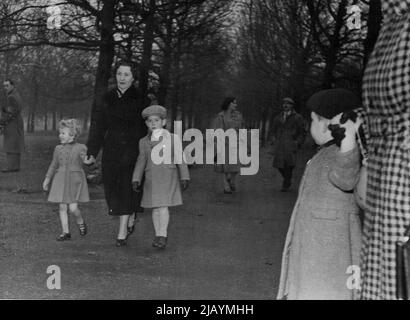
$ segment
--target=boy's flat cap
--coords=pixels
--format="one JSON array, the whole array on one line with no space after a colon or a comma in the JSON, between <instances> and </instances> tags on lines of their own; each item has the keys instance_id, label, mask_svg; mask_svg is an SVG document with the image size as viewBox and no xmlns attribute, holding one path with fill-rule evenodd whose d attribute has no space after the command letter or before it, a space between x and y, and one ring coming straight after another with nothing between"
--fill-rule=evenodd
<instances>
[{"instance_id":1,"label":"boy's flat cap","mask_svg":"<svg viewBox=\"0 0 410 320\"><path fill-rule=\"evenodd\" d=\"M141 114L144 119L148 118L149 116L156 115L161 117L162 118L166 118L167 112L166 108L163 107L159 105L152 105L148 107L147 107L143 110Z\"/></svg>"}]
</instances>

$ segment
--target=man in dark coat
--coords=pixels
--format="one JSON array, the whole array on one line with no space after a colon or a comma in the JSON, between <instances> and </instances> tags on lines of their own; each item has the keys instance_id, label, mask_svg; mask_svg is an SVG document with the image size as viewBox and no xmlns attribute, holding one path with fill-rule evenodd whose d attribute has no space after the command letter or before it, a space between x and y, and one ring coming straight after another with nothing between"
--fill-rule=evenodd
<instances>
[{"instance_id":1,"label":"man in dark coat","mask_svg":"<svg viewBox=\"0 0 410 320\"><path fill-rule=\"evenodd\" d=\"M23 106L22 100L14 85L12 80L8 79L4 81L3 85L7 95L6 104L2 107L2 111L0 121L0 129L4 136L3 139L3 149L6 154L6 165L1 172L16 172L20 171L21 155L24 151L25 146L24 137L24 125L21 113ZM17 182L16 192L26 192L25 188L21 188Z\"/></svg>"},{"instance_id":2,"label":"man in dark coat","mask_svg":"<svg viewBox=\"0 0 410 320\"><path fill-rule=\"evenodd\" d=\"M294 101L288 97L283 99L283 106L282 104L283 111L275 117L272 126L272 131L274 150L273 166L277 167L283 178L283 182L281 191L284 192L290 189L293 170L296 164L296 155L297 151L303 144L306 134L305 124L303 117L294 110Z\"/></svg>"}]
</instances>

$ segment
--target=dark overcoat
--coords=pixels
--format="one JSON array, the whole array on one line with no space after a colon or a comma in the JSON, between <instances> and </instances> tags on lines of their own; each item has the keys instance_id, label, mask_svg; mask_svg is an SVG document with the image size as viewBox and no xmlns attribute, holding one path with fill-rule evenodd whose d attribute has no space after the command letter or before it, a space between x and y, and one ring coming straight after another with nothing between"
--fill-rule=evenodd
<instances>
[{"instance_id":1,"label":"dark overcoat","mask_svg":"<svg viewBox=\"0 0 410 320\"><path fill-rule=\"evenodd\" d=\"M274 118L272 132L274 137L274 141L273 154L274 152L273 166L277 168L283 168L286 166L295 166L296 162L296 155L298 148L300 148L304 141L306 133L304 121L302 116L295 112L294 112L284 120L283 113Z\"/></svg>"},{"instance_id":2,"label":"dark overcoat","mask_svg":"<svg viewBox=\"0 0 410 320\"><path fill-rule=\"evenodd\" d=\"M0 125L4 128L4 133L3 144L4 152L9 153L22 153L24 150L24 125L21 113L23 106L22 100L18 92L14 88L7 96L6 104L2 109L2 113L0 121Z\"/></svg>"},{"instance_id":3,"label":"dark overcoat","mask_svg":"<svg viewBox=\"0 0 410 320\"><path fill-rule=\"evenodd\" d=\"M132 85L124 94L120 93L117 88L110 90L104 97L102 105L96 105L92 112L89 136L87 144L88 150L88 155L97 156L101 148L103 148L102 161L102 172L105 195L110 215L129 215L137 211L140 207L141 195L132 191L132 177L133 171L138 155L138 142L146 134L147 130L145 123L141 116L141 112L149 103L148 99L144 98L139 90Z\"/></svg>"}]
</instances>

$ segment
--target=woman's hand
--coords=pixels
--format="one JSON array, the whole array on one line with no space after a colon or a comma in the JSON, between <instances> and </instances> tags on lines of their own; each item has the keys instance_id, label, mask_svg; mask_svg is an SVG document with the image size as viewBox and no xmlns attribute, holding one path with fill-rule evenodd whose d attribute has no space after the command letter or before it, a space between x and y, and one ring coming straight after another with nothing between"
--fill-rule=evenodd
<instances>
[{"instance_id":1,"label":"woman's hand","mask_svg":"<svg viewBox=\"0 0 410 320\"><path fill-rule=\"evenodd\" d=\"M87 165L91 165L95 163L96 162L96 158L95 160L94 156L90 155L91 156L85 156L84 161L83 159L83 163Z\"/></svg>"},{"instance_id":2,"label":"woman's hand","mask_svg":"<svg viewBox=\"0 0 410 320\"><path fill-rule=\"evenodd\" d=\"M49 178L45 178L43 182L43 185L42 186L44 191L48 191L49 187L48 189L50 181L50 180Z\"/></svg>"},{"instance_id":3,"label":"woman's hand","mask_svg":"<svg viewBox=\"0 0 410 320\"><path fill-rule=\"evenodd\" d=\"M354 122L349 118L348 120L343 123L341 123L342 113L334 117L330 122L330 124L332 124L339 125L340 127L345 129L344 134L345 135L341 142L340 149L341 152L347 152L355 148L357 143L356 139L356 135L361 124L361 120L357 117Z\"/></svg>"}]
</instances>

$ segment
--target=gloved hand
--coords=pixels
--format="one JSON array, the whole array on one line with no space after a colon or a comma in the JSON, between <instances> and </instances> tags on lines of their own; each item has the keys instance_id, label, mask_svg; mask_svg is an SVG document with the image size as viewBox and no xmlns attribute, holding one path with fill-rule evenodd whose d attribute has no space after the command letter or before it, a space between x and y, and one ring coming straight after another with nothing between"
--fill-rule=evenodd
<instances>
[{"instance_id":1,"label":"gloved hand","mask_svg":"<svg viewBox=\"0 0 410 320\"><path fill-rule=\"evenodd\" d=\"M189 184L189 180L181 180L182 191L186 190L188 188Z\"/></svg>"},{"instance_id":2,"label":"gloved hand","mask_svg":"<svg viewBox=\"0 0 410 320\"><path fill-rule=\"evenodd\" d=\"M138 181L134 181L133 183L132 181L132 187L134 192L140 193L142 191L140 187L140 183Z\"/></svg>"}]
</instances>

